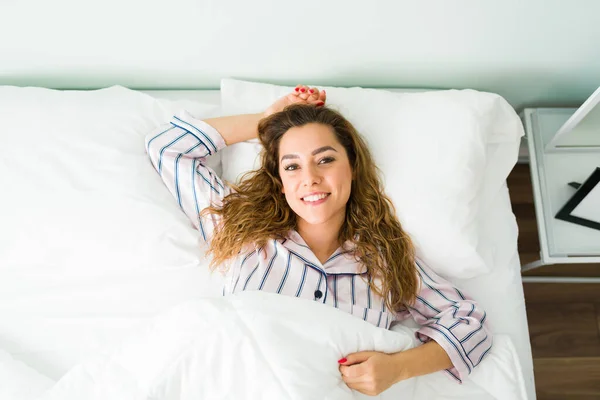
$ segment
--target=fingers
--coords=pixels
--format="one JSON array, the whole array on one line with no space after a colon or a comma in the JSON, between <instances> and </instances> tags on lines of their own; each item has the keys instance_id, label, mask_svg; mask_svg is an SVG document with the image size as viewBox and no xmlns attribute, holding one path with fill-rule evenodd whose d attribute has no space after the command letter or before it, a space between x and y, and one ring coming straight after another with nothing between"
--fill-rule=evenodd
<instances>
[{"instance_id":1,"label":"fingers","mask_svg":"<svg viewBox=\"0 0 600 400\"><path fill-rule=\"evenodd\" d=\"M351 366L352 365L361 363L367 360L372 356L373 356L373 352L370 352L367 351L363 352L358 352L350 354L346 357L346 361L340 364L347 366Z\"/></svg>"},{"instance_id":2,"label":"fingers","mask_svg":"<svg viewBox=\"0 0 600 400\"><path fill-rule=\"evenodd\" d=\"M346 378L353 379L361 376L365 374L362 367L359 363L358 365L349 366L345 366L341 365L339 369L343 377Z\"/></svg>"},{"instance_id":3,"label":"fingers","mask_svg":"<svg viewBox=\"0 0 600 400\"><path fill-rule=\"evenodd\" d=\"M297 85L294 90L293 94L299 99L303 100L307 104L313 104L319 106L325 105L326 94L322 91L315 87L309 87L305 85Z\"/></svg>"},{"instance_id":4,"label":"fingers","mask_svg":"<svg viewBox=\"0 0 600 400\"><path fill-rule=\"evenodd\" d=\"M368 377L362 375L360 376L354 377L350 377L342 376L342 380L349 386L354 385L368 383Z\"/></svg>"},{"instance_id":5,"label":"fingers","mask_svg":"<svg viewBox=\"0 0 600 400\"><path fill-rule=\"evenodd\" d=\"M305 100L310 97L311 93L309 92L310 88L308 86L304 85L297 85L295 89L295 91L298 95L298 97L304 100Z\"/></svg>"},{"instance_id":6,"label":"fingers","mask_svg":"<svg viewBox=\"0 0 600 400\"><path fill-rule=\"evenodd\" d=\"M323 102L324 104L326 101L326 92L327 91L323 90L319 93L319 101Z\"/></svg>"}]
</instances>

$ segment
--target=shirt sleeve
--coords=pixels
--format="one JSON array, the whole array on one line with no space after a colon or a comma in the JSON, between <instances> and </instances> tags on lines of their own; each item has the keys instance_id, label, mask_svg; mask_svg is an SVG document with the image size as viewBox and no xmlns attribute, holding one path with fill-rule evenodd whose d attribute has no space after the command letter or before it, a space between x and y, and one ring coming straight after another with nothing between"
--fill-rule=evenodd
<instances>
[{"instance_id":1,"label":"shirt sleeve","mask_svg":"<svg viewBox=\"0 0 600 400\"><path fill-rule=\"evenodd\" d=\"M224 198L231 192L231 188L225 184L205 162L207 157L224 148L226 144L223 138L216 129L203 121L193 117L184 111L170 119L169 123L159 127L146 136L146 150L153 165L181 208L200 232L203 240L208 244L219 221L218 217L212 214L201 218L199 212L210 205L221 206Z\"/></svg>"},{"instance_id":2,"label":"shirt sleeve","mask_svg":"<svg viewBox=\"0 0 600 400\"><path fill-rule=\"evenodd\" d=\"M417 260L417 269L420 280L420 289L414 305L408 309L410 314L421 327L416 333L417 338L424 343L434 339L447 353L455 367L445 370L455 379L460 382L476 368L490 351L493 339L486 318L486 313L478 304L442 278L425 265L421 260Z\"/></svg>"}]
</instances>

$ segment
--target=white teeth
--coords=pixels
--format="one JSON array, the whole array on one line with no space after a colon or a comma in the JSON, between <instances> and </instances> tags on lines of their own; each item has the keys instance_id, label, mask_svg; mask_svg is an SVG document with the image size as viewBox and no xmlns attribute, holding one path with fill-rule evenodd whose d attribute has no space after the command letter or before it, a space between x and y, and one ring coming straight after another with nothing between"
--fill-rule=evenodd
<instances>
[{"instance_id":1,"label":"white teeth","mask_svg":"<svg viewBox=\"0 0 600 400\"><path fill-rule=\"evenodd\" d=\"M308 202L312 202L320 200L326 197L328 195L326 194L320 194L316 195L313 195L304 197L303 200Z\"/></svg>"}]
</instances>

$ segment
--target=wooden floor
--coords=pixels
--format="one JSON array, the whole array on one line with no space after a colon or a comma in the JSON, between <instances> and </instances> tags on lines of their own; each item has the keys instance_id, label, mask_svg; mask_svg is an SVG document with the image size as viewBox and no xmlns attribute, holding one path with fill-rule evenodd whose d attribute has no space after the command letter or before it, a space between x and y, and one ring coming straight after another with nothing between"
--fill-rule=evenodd
<instances>
[{"instance_id":1,"label":"wooden floor","mask_svg":"<svg viewBox=\"0 0 600 400\"><path fill-rule=\"evenodd\" d=\"M525 296L534 363L537 396L539 400L600 400L600 284L524 283ZM508 179L513 211L516 216L519 229L519 251L522 264L539 259L539 244L530 177L529 165L518 163ZM524 273L525 276L543 275L548 276L587 276L600 277L600 264L570 264L547 266Z\"/></svg>"}]
</instances>

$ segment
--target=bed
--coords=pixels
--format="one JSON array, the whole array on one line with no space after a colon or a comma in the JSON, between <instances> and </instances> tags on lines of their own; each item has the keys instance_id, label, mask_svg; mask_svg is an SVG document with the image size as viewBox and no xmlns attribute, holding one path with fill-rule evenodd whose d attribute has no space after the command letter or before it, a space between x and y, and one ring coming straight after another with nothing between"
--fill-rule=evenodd
<instances>
[{"instance_id":1,"label":"bed","mask_svg":"<svg viewBox=\"0 0 600 400\"><path fill-rule=\"evenodd\" d=\"M158 315L188 301L220 296L220 277L209 274L192 259L145 260L152 268L122 268L104 263L105 269L91 268L101 255L87 254L88 263L80 268L70 268L63 265L80 265L82 259L72 260L59 255L69 251L68 246L50 253L37 254L35 245L30 246L27 263L10 252L6 243L0 273L0 381L13 383L0 390L2 399L18 400L35 399L52 389L58 381L78 365L96 357L100 350L115 349L130 332ZM487 311L495 334L510 358L514 356L514 362L505 364L506 371L495 370L496 377L486 377L487 381L503 385L502 373L511 377L512 388L494 397L494 393L472 392L470 398L535 399L532 361L517 247L518 232L505 180L508 173L517 160L520 135L507 141L485 144L486 160L481 189L478 193L482 206L475 222L480 233L477 248L489 269L488 273L471 278L457 278L452 281L477 299ZM176 109L196 107L195 103L202 103L202 111L212 115L220 114L221 94L218 90L189 91L144 91L145 96L160 100L161 108L151 122L155 123ZM56 165L61 158L47 157L49 151L32 144L28 159L39 167L26 169L27 163L19 164L22 174L35 174L46 194L60 192L68 183L84 192L95 190L93 185L86 186L84 177L71 176L68 182L53 183L50 176L45 176L43 165ZM25 252L24 243L34 244L42 235L60 235L65 240L78 240L75 232L54 231L49 225L38 229L39 238L19 238L20 232L4 233L3 240ZM13 221L9 210L34 205L40 200L50 205L59 198L39 198L34 201L24 196L2 196L11 199L3 204L4 220ZM170 243L193 253L197 234L182 217L176 221L183 227L175 233L189 236L183 243ZM25 193L36 193L5 172L0 176L2 187ZM61 223L61 213L75 212L81 217L91 209L73 210L60 209L52 222ZM157 194L161 204L174 203L168 193ZM37 213L25 222L28 229L40 221ZM213 160L215 171L221 172L220 160ZM140 154L135 153L135 161L144 166ZM174 238L166 234L161 240L168 243ZM102 201L89 206L101 210ZM143 225L143 214L139 214L136 222ZM44 263L52 255L59 261ZM66 150L85 152L85 147ZM107 227L98 226L99 232L106 232ZM144 103L150 108L156 107L155 103ZM135 246L132 241L122 246ZM137 190L130 185L125 190ZM158 178L151 185L159 185ZM87 162L84 158L74 161Z\"/></svg>"}]
</instances>

